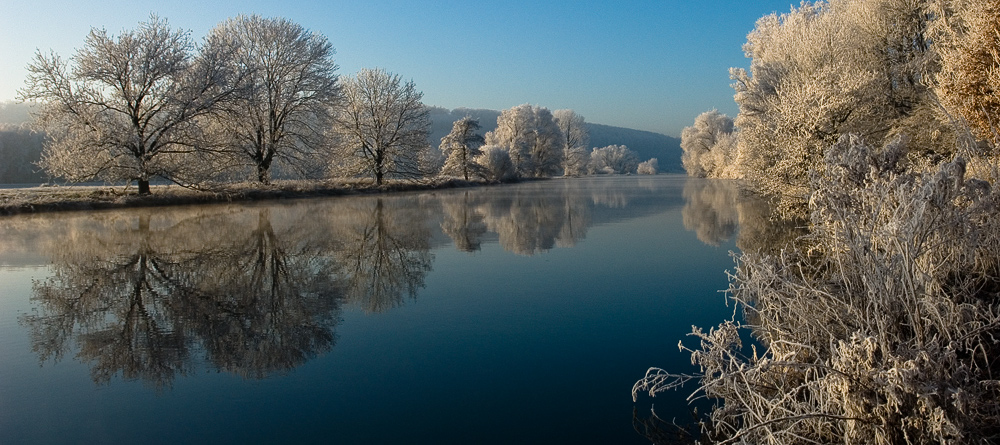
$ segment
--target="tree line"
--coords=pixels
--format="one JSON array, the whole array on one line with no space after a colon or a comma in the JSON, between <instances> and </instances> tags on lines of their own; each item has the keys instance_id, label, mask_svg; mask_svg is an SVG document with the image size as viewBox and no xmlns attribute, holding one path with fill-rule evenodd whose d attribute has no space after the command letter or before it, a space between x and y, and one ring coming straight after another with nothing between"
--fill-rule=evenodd
<instances>
[{"instance_id":1,"label":"tree line","mask_svg":"<svg viewBox=\"0 0 1000 445\"><path fill-rule=\"evenodd\" d=\"M172 28L166 20L154 15L147 21L114 37L103 29L92 29L81 48L68 60L54 53L38 53L28 67L26 86L19 91L19 100L37 102L36 126L48 136L39 166L51 176L71 180L137 181L139 194L148 194L151 179L161 178L187 186L249 179L267 185L276 174L308 178L337 177L369 178L379 185L390 179L411 179L437 175L441 170L468 179L504 180L590 172L635 173L639 163L588 165L582 117L566 109L561 119L546 109L527 105L506 109L498 120L498 130L477 137L478 122L467 120L441 143L441 154L432 150L427 138L430 127L429 113L415 84L383 69L363 69L353 76L341 77L333 57L336 52L326 37L286 19L241 15L220 23L197 45L188 31ZM655 172L655 161L643 170Z\"/></svg>"}]
</instances>

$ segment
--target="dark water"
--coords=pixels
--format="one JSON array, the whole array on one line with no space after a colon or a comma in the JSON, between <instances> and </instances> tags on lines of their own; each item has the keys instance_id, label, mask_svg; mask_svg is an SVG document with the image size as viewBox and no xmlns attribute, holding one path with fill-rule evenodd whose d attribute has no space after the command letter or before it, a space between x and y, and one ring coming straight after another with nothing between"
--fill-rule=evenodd
<instances>
[{"instance_id":1,"label":"dark water","mask_svg":"<svg viewBox=\"0 0 1000 445\"><path fill-rule=\"evenodd\" d=\"M733 191L716 183L687 182L683 176L663 175L652 177L584 178L475 189L239 205L22 216L0 219L0 443L649 443L633 427L633 410L645 417L653 403L660 417L684 419L689 411L684 392L632 401L630 389L650 365L690 372L690 359L676 347L694 325L709 327L733 315L723 296L738 217L728 205Z\"/></svg>"}]
</instances>

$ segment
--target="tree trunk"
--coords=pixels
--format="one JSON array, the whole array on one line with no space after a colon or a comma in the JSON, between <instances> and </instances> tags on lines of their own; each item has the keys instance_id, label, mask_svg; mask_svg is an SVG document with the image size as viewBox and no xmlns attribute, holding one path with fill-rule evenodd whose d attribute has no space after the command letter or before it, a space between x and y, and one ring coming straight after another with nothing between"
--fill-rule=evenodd
<instances>
[{"instance_id":1,"label":"tree trunk","mask_svg":"<svg viewBox=\"0 0 1000 445\"><path fill-rule=\"evenodd\" d=\"M139 195L149 195L151 194L149 181L145 179L141 179L137 181L138 183L138 191Z\"/></svg>"},{"instance_id":2,"label":"tree trunk","mask_svg":"<svg viewBox=\"0 0 1000 445\"><path fill-rule=\"evenodd\" d=\"M262 184L268 185L270 182L269 168L263 165L258 165L257 170L258 181Z\"/></svg>"}]
</instances>

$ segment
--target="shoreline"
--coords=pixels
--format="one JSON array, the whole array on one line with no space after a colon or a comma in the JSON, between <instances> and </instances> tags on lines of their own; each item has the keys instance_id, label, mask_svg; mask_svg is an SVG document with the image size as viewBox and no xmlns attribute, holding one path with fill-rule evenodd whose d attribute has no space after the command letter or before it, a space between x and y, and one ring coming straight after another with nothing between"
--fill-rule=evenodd
<instances>
[{"instance_id":1,"label":"shoreline","mask_svg":"<svg viewBox=\"0 0 1000 445\"><path fill-rule=\"evenodd\" d=\"M132 208L268 201L286 199L296 199L437 190L478 187L503 184L496 182L472 181L450 178L423 182L393 181L379 186L367 181L275 181L268 186L254 183L228 184L212 190L196 190L173 184L151 186L151 195L138 195L134 187L95 185L44 186L0 189L0 217L23 214Z\"/></svg>"}]
</instances>

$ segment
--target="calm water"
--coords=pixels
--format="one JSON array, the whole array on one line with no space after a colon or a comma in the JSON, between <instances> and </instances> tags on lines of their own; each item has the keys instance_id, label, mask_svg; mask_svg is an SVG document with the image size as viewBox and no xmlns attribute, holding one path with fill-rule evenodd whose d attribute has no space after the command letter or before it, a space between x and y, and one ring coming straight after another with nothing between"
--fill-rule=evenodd
<instances>
[{"instance_id":1,"label":"calm water","mask_svg":"<svg viewBox=\"0 0 1000 445\"><path fill-rule=\"evenodd\" d=\"M732 190L716 182L688 182L683 176L563 179L489 188L255 204L41 215L0 218L0 443L250 443L649 443L633 429L633 411L647 416L652 403L662 418L689 416L684 392L633 402L629 390L650 365L690 372L690 359L676 347L694 325L709 327L733 315L719 290L726 287L738 217L731 206Z\"/></svg>"}]
</instances>

